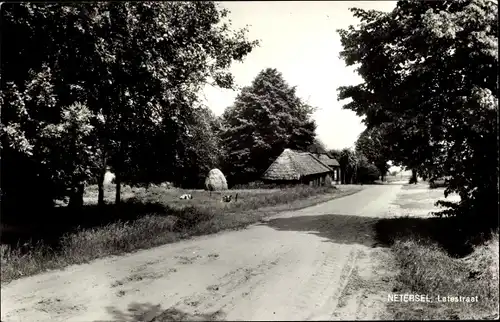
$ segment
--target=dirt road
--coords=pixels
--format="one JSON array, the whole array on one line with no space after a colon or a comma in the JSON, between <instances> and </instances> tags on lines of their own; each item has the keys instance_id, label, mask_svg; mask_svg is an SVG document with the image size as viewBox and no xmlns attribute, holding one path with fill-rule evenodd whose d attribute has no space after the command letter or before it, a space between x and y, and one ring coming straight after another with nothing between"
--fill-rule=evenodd
<instances>
[{"instance_id":1,"label":"dirt road","mask_svg":"<svg viewBox=\"0 0 500 322\"><path fill-rule=\"evenodd\" d=\"M370 186L358 193L309 208L281 214L243 230L215 234L118 257L107 258L83 265L69 267L62 271L54 271L14 281L1 289L1 318L3 322L14 321L147 321L182 320L303 320L360 319L380 319L390 287L388 282L392 273L387 249L375 247L372 226L377 217L384 216L387 206L396 196L401 188L398 184Z\"/></svg>"}]
</instances>

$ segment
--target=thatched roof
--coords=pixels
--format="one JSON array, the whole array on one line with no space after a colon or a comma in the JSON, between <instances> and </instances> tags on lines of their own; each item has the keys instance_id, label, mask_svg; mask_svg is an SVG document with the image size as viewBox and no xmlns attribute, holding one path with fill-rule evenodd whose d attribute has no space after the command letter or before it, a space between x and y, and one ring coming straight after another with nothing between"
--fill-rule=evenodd
<instances>
[{"instance_id":1,"label":"thatched roof","mask_svg":"<svg viewBox=\"0 0 500 322\"><path fill-rule=\"evenodd\" d=\"M325 153L326 154L320 154L315 156L320 160L320 161L327 165L331 167L336 167L340 166L339 162L334 158L332 158L329 154Z\"/></svg>"},{"instance_id":2,"label":"thatched roof","mask_svg":"<svg viewBox=\"0 0 500 322\"><path fill-rule=\"evenodd\" d=\"M301 177L316 174L332 172L332 169L322 162L312 154L308 152L304 152L294 151L290 149L285 149L282 153L271 165L265 172L261 179L268 180L299 180Z\"/></svg>"},{"instance_id":3,"label":"thatched roof","mask_svg":"<svg viewBox=\"0 0 500 322\"><path fill-rule=\"evenodd\" d=\"M340 166L337 160L319 144L315 144L313 143L307 147L307 152L311 152L314 156L327 165L331 167L336 167Z\"/></svg>"}]
</instances>

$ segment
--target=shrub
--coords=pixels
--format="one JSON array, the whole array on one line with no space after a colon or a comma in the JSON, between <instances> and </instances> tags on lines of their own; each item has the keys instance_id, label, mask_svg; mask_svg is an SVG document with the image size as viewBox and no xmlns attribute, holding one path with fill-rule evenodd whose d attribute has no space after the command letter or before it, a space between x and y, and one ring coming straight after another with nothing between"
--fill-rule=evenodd
<instances>
[{"instance_id":1,"label":"shrub","mask_svg":"<svg viewBox=\"0 0 500 322\"><path fill-rule=\"evenodd\" d=\"M358 166L357 178L358 182L363 183L372 183L377 180L379 179L380 173L376 166L372 164L368 163L363 163Z\"/></svg>"},{"instance_id":2,"label":"shrub","mask_svg":"<svg viewBox=\"0 0 500 322\"><path fill-rule=\"evenodd\" d=\"M326 176L324 184L327 187L331 187L333 183L333 181L330 175Z\"/></svg>"}]
</instances>

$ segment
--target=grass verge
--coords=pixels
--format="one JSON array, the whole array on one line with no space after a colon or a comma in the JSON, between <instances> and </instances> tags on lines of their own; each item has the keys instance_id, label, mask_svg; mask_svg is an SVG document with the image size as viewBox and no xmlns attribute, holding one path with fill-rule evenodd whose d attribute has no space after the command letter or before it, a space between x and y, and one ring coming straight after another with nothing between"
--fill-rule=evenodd
<instances>
[{"instance_id":1,"label":"grass verge","mask_svg":"<svg viewBox=\"0 0 500 322\"><path fill-rule=\"evenodd\" d=\"M56 243L38 242L30 242L13 246L2 244L1 251L1 282L4 284L19 278L36 274L51 269L59 269L69 265L86 263L91 260L111 255L118 255L142 249L146 249L198 235L204 235L230 229L236 229L245 227L277 212L303 208L358 192L362 187L328 188L299 187L269 191L258 190L246 191L237 191L239 195L237 202L226 203L220 202L220 195L201 191L191 191L194 199L179 201L178 196L186 192L180 190L157 187L153 189L133 191L135 195L119 206L107 205L100 207L93 205L86 206L79 214L67 213L65 207L59 207L60 214L56 216L60 227L70 226L76 222L75 218L85 218L86 224L62 235ZM224 194L236 193L229 191Z\"/></svg>"},{"instance_id":2,"label":"grass verge","mask_svg":"<svg viewBox=\"0 0 500 322\"><path fill-rule=\"evenodd\" d=\"M395 283L394 293L428 295L433 302L429 303L409 302L388 302L387 309L395 320L476 319L498 319L499 291L499 244L498 231L490 234L476 234L457 228L457 222L452 218L403 218L383 219L375 225L379 241L390 245L398 268ZM445 302L437 300L446 297L464 297L461 301ZM477 297L477 302L467 302L466 297Z\"/></svg>"}]
</instances>

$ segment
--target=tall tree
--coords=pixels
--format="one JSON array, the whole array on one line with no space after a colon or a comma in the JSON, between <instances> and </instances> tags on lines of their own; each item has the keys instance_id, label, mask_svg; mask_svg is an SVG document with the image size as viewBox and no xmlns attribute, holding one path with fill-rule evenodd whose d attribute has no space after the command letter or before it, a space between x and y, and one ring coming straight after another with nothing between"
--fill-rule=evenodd
<instances>
[{"instance_id":1,"label":"tall tree","mask_svg":"<svg viewBox=\"0 0 500 322\"><path fill-rule=\"evenodd\" d=\"M222 152L218 131L217 117L207 107L199 107L194 110L194 118L188 125L186 131L177 135L176 145L169 144L172 138L162 132L152 134L150 140L142 142L146 145L135 150L142 155L143 162L135 163L124 176L126 182L132 184L138 184L159 183L166 180L174 182L176 186L187 188L197 188L201 187L208 172L212 169L220 166L222 159ZM169 150L176 154L167 153ZM136 159L140 158L139 154Z\"/></svg>"},{"instance_id":2,"label":"tall tree","mask_svg":"<svg viewBox=\"0 0 500 322\"><path fill-rule=\"evenodd\" d=\"M313 142L307 149L308 152L323 154L328 152L325 144L316 136Z\"/></svg>"},{"instance_id":3,"label":"tall tree","mask_svg":"<svg viewBox=\"0 0 500 322\"><path fill-rule=\"evenodd\" d=\"M358 159L356 153L352 150L348 148L345 148L340 151L340 154L338 160L341 170L341 183L346 184L355 183L357 170Z\"/></svg>"},{"instance_id":4,"label":"tall tree","mask_svg":"<svg viewBox=\"0 0 500 322\"><path fill-rule=\"evenodd\" d=\"M338 161L340 157L341 151L342 150L336 149L331 149L326 151L334 158Z\"/></svg>"},{"instance_id":5,"label":"tall tree","mask_svg":"<svg viewBox=\"0 0 500 322\"><path fill-rule=\"evenodd\" d=\"M226 150L225 171L230 179L230 183L242 183L258 179L280 153L286 148L304 150L314 142L316 125L311 118L313 108L305 103L296 94L296 89L288 84L278 70L269 68L260 72L253 81L251 86L245 87L238 95L233 105L226 109L223 116L225 130L222 134L223 145Z\"/></svg>"},{"instance_id":6,"label":"tall tree","mask_svg":"<svg viewBox=\"0 0 500 322\"><path fill-rule=\"evenodd\" d=\"M368 162L376 166L381 177L382 182L389 168L388 162L390 155L388 144L384 142L384 137L382 132L380 128L370 128L372 129L367 129L361 133L356 142L355 147L356 151L362 154L367 158Z\"/></svg>"},{"instance_id":7,"label":"tall tree","mask_svg":"<svg viewBox=\"0 0 500 322\"><path fill-rule=\"evenodd\" d=\"M142 154L131 151L139 146L146 132L155 133L161 137L152 142L162 142L157 152L170 155L161 157L163 167L175 168L182 157L184 147L181 139L189 130L190 124L198 120L193 108L197 102L199 91L210 81L216 86L227 88L232 87L232 76L227 70L233 60L242 60L258 42L246 40L246 29L233 32L225 19L229 12L212 2L143 2L145 3L110 4L110 14L116 11L110 32L115 32L116 38L114 43L119 45L106 48L112 57L116 57L114 64L123 88L116 91L116 102L123 102L118 106L120 118L118 123L111 127L113 140L118 143L112 161L117 183L117 191L116 200L119 201L120 178L125 169L134 169L134 165L145 161L132 158ZM143 167L153 172L149 177L162 172L157 170L158 159L150 159L155 164ZM169 173L165 179L175 181ZM155 131L150 131L154 126L159 128ZM127 70L120 66L131 66ZM127 170L129 177L134 173ZM125 113L124 106L130 110Z\"/></svg>"},{"instance_id":8,"label":"tall tree","mask_svg":"<svg viewBox=\"0 0 500 322\"><path fill-rule=\"evenodd\" d=\"M220 139L218 135L218 120L211 110L205 107L200 107L195 112L196 116L196 120L189 130L184 147L185 154L184 163L181 163L182 167L177 171L184 176L176 180L182 184L186 187L199 188L203 187L206 176L211 169L220 167L222 160L222 149Z\"/></svg>"},{"instance_id":9,"label":"tall tree","mask_svg":"<svg viewBox=\"0 0 500 322\"><path fill-rule=\"evenodd\" d=\"M355 175L355 179L354 183L372 183L376 180L381 176L380 172L375 164L371 163L369 160L362 152L357 151L355 152L356 158Z\"/></svg>"},{"instance_id":10,"label":"tall tree","mask_svg":"<svg viewBox=\"0 0 500 322\"><path fill-rule=\"evenodd\" d=\"M19 216L23 213L21 209L35 204L38 208L49 207L53 199L67 193L65 188L71 188L73 201L80 199L74 196L74 189L81 186L81 182L91 173L94 167L92 160L97 154L88 148L89 136L95 139L93 128L94 114L78 102L86 102L87 96L80 83L90 68L80 68L91 63L87 39L84 29L88 22L86 14L78 15L80 4L69 4L65 6L51 4L10 4L2 5L1 18L2 30L9 30L2 34L1 59L1 93L0 97L2 108L1 132L2 150L2 204L9 204L17 210ZM81 46L76 51L73 43L76 39ZM72 158L69 160L60 159L62 155ZM29 196L30 202L26 202L25 197Z\"/></svg>"},{"instance_id":11,"label":"tall tree","mask_svg":"<svg viewBox=\"0 0 500 322\"><path fill-rule=\"evenodd\" d=\"M32 180L43 177L44 182L51 182L63 169L48 170L39 151L46 151L41 144L42 124L57 126L62 122L63 109L79 101L89 109L89 121L93 127L98 171L94 175L102 182L108 160L115 172L117 181L116 201L120 202L120 182L124 176L142 175L142 172L132 172L143 164L150 174L162 172L157 168L167 168L176 163L181 148L176 140L186 134L189 125L197 119L193 108L197 99L197 92L208 82L228 89L232 84L232 75L227 71L232 61L243 59L258 42L246 40L246 29L234 31L226 20L228 12L212 2L100 2L75 4L35 4L31 3L9 4L2 6L2 28L10 31L2 36L2 173L22 159L37 166L31 175ZM16 183L3 177L2 187L12 196L17 190ZM145 160L142 148L157 149L153 159ZM99 200L103 201L101 188ZM75 183L81 180L69 180Z\"/></svg>"},{"instance_id":12,"label":"tall tree","mask_svg":"<svg viewBox=\"0 0 500 322\"><path fill-rule=\"evenodd\" d=\"M498 6L496 2L484 0L424 2L416 1L398 1L396 8L390 13L352 9L355 16L361 19L361 25L339 31L344 49L341 55L348 65L359 64L358 73L365 79L361 85L340 88L339 98L352 98L352 102L344 106L365 117L367 128L385 127L394 160L408 167L431 176L449 176L445 193L457 192L461 198L459 203L440 203L451 208L438 214L453 215L473 215L492 218L496 217L491 210L497 208L498 179L498 158L496 146L496 114L498 110L498 45Z\"/></svg>"}]
</instances>

